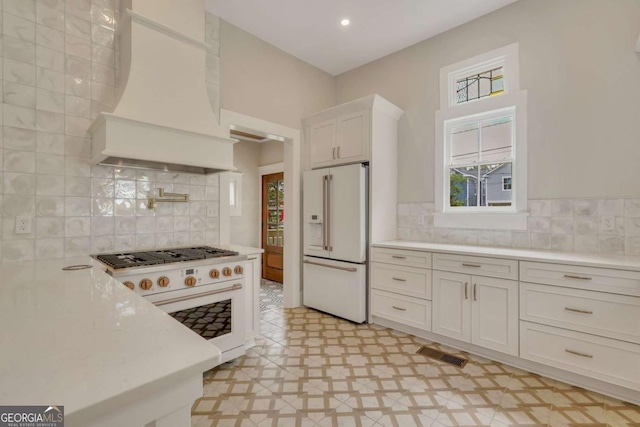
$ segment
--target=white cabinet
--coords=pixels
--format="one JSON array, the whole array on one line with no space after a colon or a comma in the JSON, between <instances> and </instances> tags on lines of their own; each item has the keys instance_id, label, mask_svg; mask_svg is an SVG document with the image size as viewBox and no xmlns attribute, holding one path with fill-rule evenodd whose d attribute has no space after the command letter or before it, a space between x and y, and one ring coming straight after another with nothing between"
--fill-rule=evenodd
<instances>
[{"instance_id":1,"label":"white cabinet","mask_svg":"<svg viewBox=\"0 0 640 427\"><path fill-rule=\"evenodd\" d=\"M341 116L336 119L336 136L335 140L336 152L336 159L341 163L363 162L369 160L370 132L370 121L371 111L369 109Z\"/></svg>"},{"instance_id":2,"label":"white cabinet","mask_svg":"<svg viewBox=\"0 0 640 427\"><path fill-rule=\"evenodd\" d=\"M246 333L245 338L250 346L254 345L254 338L259 335L260 325L260 287L261 265L261 254L250 254L244 264L245 285L246 289L245 296L245 309L246 313L245 323Z\"/></svg>"},{"instance_id":3,"label":"white cabinet","mask_svg":"<svg viewBox=\"0 0 640 427\"><path fill-rule=\"evenodd\" d=\"M442 271L433 272L432 332L501 352L514 355L518 355L518 283L515 281Z\"/></svg>"},{"instance_id":4,"label":"white cabinet","mask_svg":"<svg viewBox=\"0 0 640 427\"><path fill-rule=\"evenodd\" d=\"M378 324L382 318L396 323L391 326L404 325L424 331L431 331L431 301L432 296L431 277L431 270L423 267L431 267L431 254L420 252L401 250L392 250L377 248L372 248L370 273L371 279L371 314Z\"/></svg>"},{"instance_id":5,"label":"white cabinet","mask_svg":"<svg viewBox=\"0 0 640 427\"><path fill-rule=\"evenodd\" d=\"M471 336L469 287L471 276L463 274L437 271L433 273L433 299L432 308L433 314L432 327L432 331L436 333L467 342L469 342Z\"/></svg>"},{"instance_id":6,"label":"white cabinet","mask_svg":"<svg viewBox=\"0 0 640 427\"><path fill-rule=\"evenodd\" d=\"M310 149L310 158L311 168L317 168L350 163L365 162L369 160L370 133L370 123L371 109L367 109L344 115L331 119L312 124L307 127L307 136Z\"/></svg>"},{"instance_id":7,"label":"white cabinet","mask_svg":"<svg viewBox=\"0 0 640 427\"><path fill-rule=\"evenodd\" d=\"M309 125L307 131L307 137L312 160L312 168L328 166L336 164L335 159L336 120L332 119Z\"/></svg>"}]
</instances>

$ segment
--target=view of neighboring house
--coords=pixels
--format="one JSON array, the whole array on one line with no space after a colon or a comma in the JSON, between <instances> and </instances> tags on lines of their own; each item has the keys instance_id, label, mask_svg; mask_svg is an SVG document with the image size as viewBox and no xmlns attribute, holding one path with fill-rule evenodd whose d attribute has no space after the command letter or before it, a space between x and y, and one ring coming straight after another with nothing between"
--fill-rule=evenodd
<instances>
[{"instance_id":1,"label":"view of neighboring house","mask_svg":"<svg viewBox=\"0 0 640 427\"><path fill-rule=\"evenodd\" d=\"M477 167L473 167L453 168L451 174L450 194L452 206L510 206L512 198L512 180L511 163L486 166L481 167L479 175Z\"/></svg>"}]
</instances>

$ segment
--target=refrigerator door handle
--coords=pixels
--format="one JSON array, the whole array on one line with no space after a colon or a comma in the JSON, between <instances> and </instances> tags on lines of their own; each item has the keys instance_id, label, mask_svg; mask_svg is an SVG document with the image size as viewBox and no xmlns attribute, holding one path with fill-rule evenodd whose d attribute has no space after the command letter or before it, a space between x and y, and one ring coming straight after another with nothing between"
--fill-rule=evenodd
<instances>
[{"instance_id":1,"label":"refrigerator door handle","mask_svg":"<svg viewBox=\"0 0 640 427\"><path fill-rule=\"evenodd\" d=\"M326 204L326 214L325 218L326 228L326 246L327 244L326 250L331 251L333 250L331 243L331 196L330 183L332 179L332 175L330 174L326 176L327 180L327 184L326 185L327 189Z\"/></svg>"},{"instance_id":2,"label":"refrigerator door handle","mask_svg":"<svg viewBox=\"0 0 640 427\"><path fill-rule=\"evenodd\" d=\"M341 270L349 272L357 272L357 268L353 267L345 267L337 266L321 263L319 263L307 260L304 260L303 263L313 265Z\"/></svg>"},{"instance_id":3,"label":"refrigerator door handle","mask_svg":"<svg viewBox=\"0 0 640 427\"><path fill-rule=\"evenodd\" d=\"M323 241L322 246L325 251L327 250L327 223L326 225L327 217L327 199L328 185L327 187L328 180L328 176L324 174L323 179L323 210L322 233L322 237Z\"/></svg>"}]
</instances>

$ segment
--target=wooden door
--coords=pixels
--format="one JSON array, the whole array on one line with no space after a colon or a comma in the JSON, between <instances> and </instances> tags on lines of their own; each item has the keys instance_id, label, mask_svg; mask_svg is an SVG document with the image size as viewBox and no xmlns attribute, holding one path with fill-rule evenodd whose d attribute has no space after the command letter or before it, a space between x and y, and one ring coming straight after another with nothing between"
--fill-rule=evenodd
<instances>
[{"instance_id":1,"label":"wooden door","mask_svg":"<svg viewBox=\"0 0 640 427\"><path fill-rule=\"evenodd\" d=\"M470 342L471 336L470 307L471 299L471 276L463 274L438 271L433 272L432 331L435 333L457 339L466 342Z\"/></svg>"},{"instance_id":2,"label":"wooden door","mask_svg":"<svg viewBox=\"0 0 640 427\"><path fill-rule=\"evenodd\" d=\"M276 173L274 174L264 175L262 179L262 247L265 251L262 261L262 278L277 282L282 283L283 277L284 213L284 173Z\"/></svg>"}]
</instances>

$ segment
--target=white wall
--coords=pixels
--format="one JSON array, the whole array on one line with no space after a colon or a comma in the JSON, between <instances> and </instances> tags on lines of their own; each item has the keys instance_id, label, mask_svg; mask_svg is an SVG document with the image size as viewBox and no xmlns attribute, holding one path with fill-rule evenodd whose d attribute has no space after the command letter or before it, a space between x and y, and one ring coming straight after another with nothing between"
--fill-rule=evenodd
<instances>
[{"instance_id":1,"label":"white wall","mask_svg":"<svg viewBox=\"0 0 640 427\"><path fill-rule=\"evenodd\" d=\"M282 51L221 19L220 36L221 107L236 112L296 129L300 129L300 117L331 107L335 104L334 87L334 77Z\"/></svg>"},{"instance_id":2,"label":"white wall","mask_svg":"<svg viewBox=\"0 0 640 427\"><path fill-rule=\"evenodd\" d=\"M260 156L259 165L261 166L279 163L282 163L284 160L284 143L280 141L271 140L261 144L260 151Z\"/></svg>"},{"instance_id":3,"label":"white wall","mask_svg":"<svg viewBox=\"0 0 640 427\"><path fill-rule=\"evenodd\" d=\"M248 141L240 141L234 145L234 164L242 176L241 216L230 216L231 233L230 233L231 243L236 244L254 247L259 247L258 237L258 214L260 206L258 200L258 166L260 155L260 144Z\"/></svg>"},{"instance_id":4,"label":"white wall","mask_svg":"<svg viewBox=\"0 0 640 427\"><path fill-rule=\"evenodd\" d=\"M640 197L640 187L635 171L640 163L640 120L640 56L633 51L640 29L640 2L636 0L558 0L554 1L523 0L430 39L336 77L336 102L340 103L376 92L404 109L407 114L401 119L399 149L399 202L432 202L434 198L434 113L439 107L439 71L441 67L516 42L520 44L521 88L528 90L529 198Z\"/></svg>"}]
</instances>

